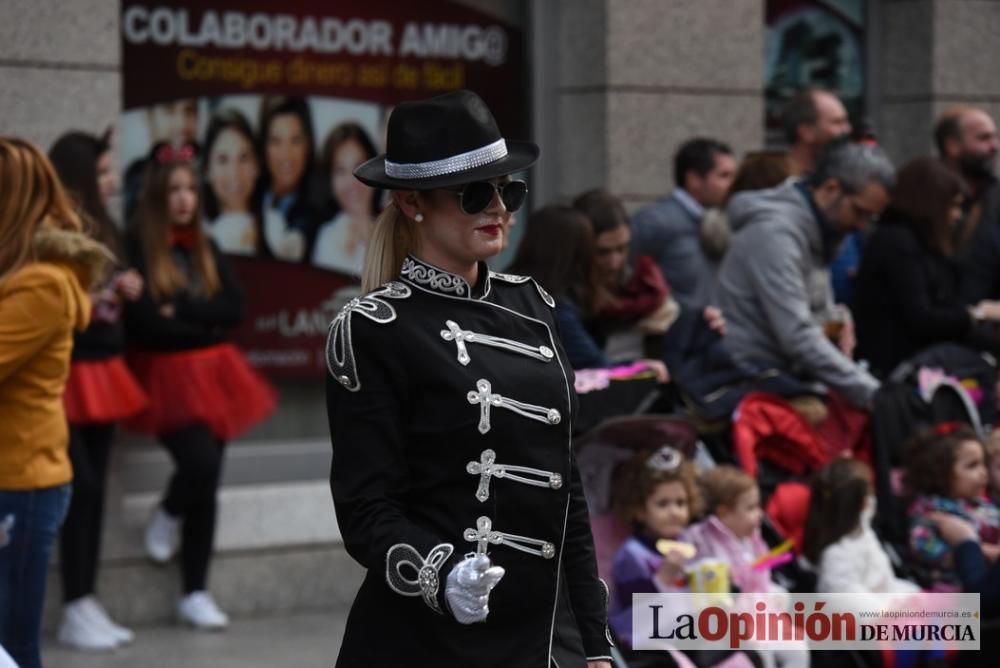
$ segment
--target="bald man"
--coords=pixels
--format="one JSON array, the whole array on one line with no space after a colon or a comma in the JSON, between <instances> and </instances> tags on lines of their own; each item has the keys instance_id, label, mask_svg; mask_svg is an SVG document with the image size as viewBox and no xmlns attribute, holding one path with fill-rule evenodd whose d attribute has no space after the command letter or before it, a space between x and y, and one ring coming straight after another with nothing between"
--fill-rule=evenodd
<instances>
[{"instance_id":1,"label":"bald man","mask_svg":"<svg viewBox=\"0 0 1000 668\"><path fill-rule=\"evenodd\" d=\"M983 110L973 107L954 107L947 110L939 117L934 130L935 140L940 157L946 164L963 178L973 199L980 199L986 190L996 181L994 170L995 159L1000 147L996 126L992 118Z\"/></svg>"},{"instance_id":2,"label":"bald man","mask_svg":"<svg viewBox=\"0 0 1000 668\"><path fill-rule=\"evenodd\" d=\"M961 176L968 190L964 215L958 235L963 262L962 287L963 299L972 305L984 299L1000 299L1000 190L995 173L995 160L1000 147L995 121L984 111L974 107L959 106L948 109L939 117L934 130L935 141L942 161Z\"/></svg>"},{"instance_id":3,"label":"bald man","mask_svg":"<svg viewBox=\"0 0 1000 668\"><path fill-rule=\"evenodd\" d=\"M811 88L801 92L786 103L782 116L782 121L786 140L789 145L789 155L795 175L807 175L813 171L818 154L830 141L850 134L852 128L846 108L837 96L829 91L817 88Z\"/></svg>"}]
</instances>

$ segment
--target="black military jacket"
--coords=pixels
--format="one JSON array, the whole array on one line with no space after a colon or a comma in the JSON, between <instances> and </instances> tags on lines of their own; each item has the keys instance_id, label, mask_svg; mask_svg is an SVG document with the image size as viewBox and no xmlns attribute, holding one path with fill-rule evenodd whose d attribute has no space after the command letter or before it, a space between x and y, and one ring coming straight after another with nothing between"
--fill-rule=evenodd
<instances>
[{"instance_id":1,"label":"black military jacket","mask_svg":"<svg viewBox=\"0 0 1000 668\"><path fill-rule=\"evenodd\" d=\"M481 263L479 284L471 286L463 279L410 256L405 262L399 279L349 303L332 322L328 345L328 405L333 447L331 487L346 550L369 571L351 610L337 666L497 666L512 667L585 666L585 659L609 658L611 641L606 629L606 589L598 578L586 503L572 450L571 427L576 403L572 373L554 330L553 299L530 278L491 272ZM462 626L447 610L444 595L447 574L467 553L484 552L507 572L489 597L489 617L482 623Z\"/></svg>"}]
</instances>

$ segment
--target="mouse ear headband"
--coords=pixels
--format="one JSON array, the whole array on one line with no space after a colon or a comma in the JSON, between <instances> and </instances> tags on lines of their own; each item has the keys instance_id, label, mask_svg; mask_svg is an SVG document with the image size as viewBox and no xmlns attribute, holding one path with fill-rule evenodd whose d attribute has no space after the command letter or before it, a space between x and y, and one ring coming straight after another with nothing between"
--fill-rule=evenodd
<instances>
[{"instance_id":1,"label":"mouse ear headband","mask_svg":"<svg viewBox=\"0 0 1000 668\"><path fill-rule=\"evenodd\" d=\"M663 472L672 472L678 469L681 465L684 459L682 454L676 449L671 446L667 445L662 447L649 457L645 462L645 466L651 470Z\"/></svg>"},{"instance_id":2,"label":"mouse ear headband","mask_svg":"<svg viewBox=\"0 0 1000 668\"><path fill-rule=\"evenodd\" d=\"M165 143L155 149L154 156L157 162L162 165L177 163L190 163L195 159L196 155L194 147L187 144L177 147Z\"/></svg>"}]
</instances>

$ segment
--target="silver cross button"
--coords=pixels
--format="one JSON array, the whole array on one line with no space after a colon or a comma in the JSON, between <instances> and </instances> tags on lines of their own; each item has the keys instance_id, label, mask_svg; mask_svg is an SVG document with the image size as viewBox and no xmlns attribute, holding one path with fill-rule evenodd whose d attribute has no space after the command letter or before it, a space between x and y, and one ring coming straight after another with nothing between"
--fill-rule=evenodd
<instances>
[{"instance_id":1,"label":"silver cross button","mask_svg":"<svg viewBox=\"0 0 1000 668\"><path fill-rule=\"evenodd\" d=\"M489 449L483 451L480 461L469 461L466 468L468 473L480 476L476 497L480 502L485 502L489 497L489 491L490 479L494 472L494 465L496 458L495 450Z\"/></svg>"},{"instance_id":2,"label":"silver cross button","mask_svg":"<svg viewBox=\"0 0 1000 668\"><path fill-rule=\"evenodd\" d=\"M502 539L501 533L492 531L492 524L490 519L485 516L478 517L476 529L468 528L464 532L464 539L468 542L473 542L477 543L477 554L486 554L487 547L488 543L499 544Z\"/></svg>"},{"instance_id":3,"label":"silver cross button","mask_svg":"<svg viewBox=\"0 0 1000 668\"><path fill-rule=\"evenodd\" d=\"M471 359L465 344L466 339L472 341L473 335L471 332L465 332L453 320L446 320L447 330L441 330L440 334L443 339L447 341L454 341L456 344L458 361L464 366L469 364Z\"/></svg>"},{"instance_id":4,"label":"silver cross button","mask_svg":"<svg viewBox=\"0 0 1000 668\"><path fill-rule=\"evenodd\" d=\"M467 399L470 404L479 404L481 413L478 428L480 433L485 434L490 431L490 407L502 404L502 396L493 394L491 384L486 379L480 379L477 383L477 391L469 391L467 395Z\"/></svg>"}]
</instances>

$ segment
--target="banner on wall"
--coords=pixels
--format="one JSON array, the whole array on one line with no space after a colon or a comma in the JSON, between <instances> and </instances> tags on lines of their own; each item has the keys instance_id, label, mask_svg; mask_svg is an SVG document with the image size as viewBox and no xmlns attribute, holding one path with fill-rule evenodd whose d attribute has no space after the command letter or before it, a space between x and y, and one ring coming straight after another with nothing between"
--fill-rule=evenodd
<instances>
[{"instance_id":1,"label":"banner on wall","mask_svg":"<svg viewBox=\"0 0 1000 668\"><path fill-rule=\"evenodd\" d=\"M819 87L834 91L843 102L852 119L857 123L864 120L865 106L865 26L866 0L768 0L766 7L766 22L765 68L766 122L770 144L780 143L781 115L785 103L798 92L808 87Z\"/></svg>"},{"instance_id":2,"label":"banner on wall","mask_svg":"<svg viewBox=\"0 0 1000 668\"><path fill-rule=\"evenodd\" d=\"M528 101L524 96L524 45L521 31L488 15L449 1L342 0L335 3L301 0L121 0L123 114L119 128L119 153L124 165L125 215L130 224L142 224L132 216L152 147L162 142L197 145L204 221L212 237L229 258L245 292L249 315L234 337L257 367L275 376L315 376L325 373L324 348L327 325L343 303L359 293L358 278L369 233L386 194L359 183L351 174L358 164L384 151L385 122L394 104L462 88L472 89L485 99L508 137L529 137Z\"/></svg>"}]
</instances>

